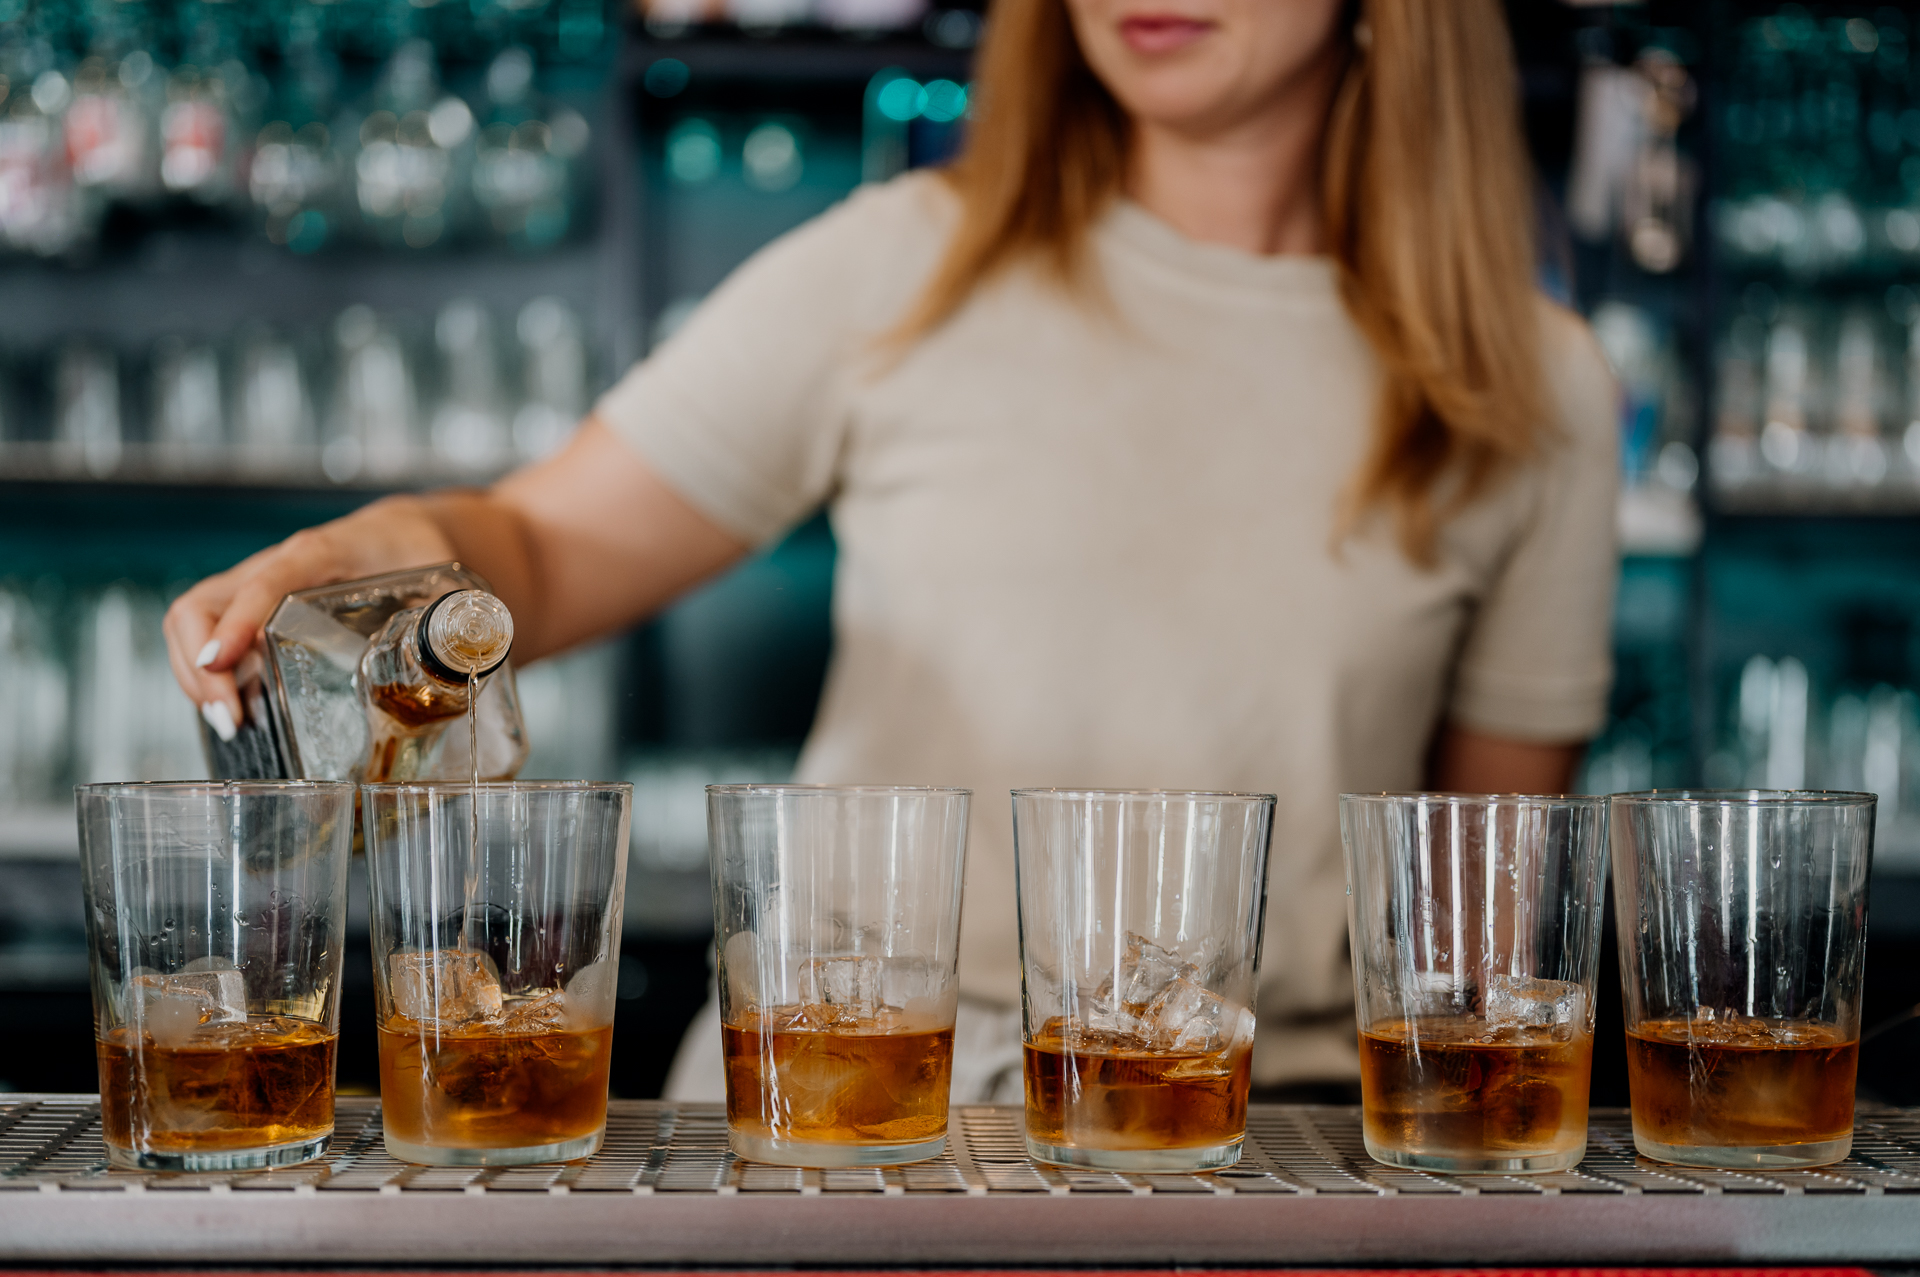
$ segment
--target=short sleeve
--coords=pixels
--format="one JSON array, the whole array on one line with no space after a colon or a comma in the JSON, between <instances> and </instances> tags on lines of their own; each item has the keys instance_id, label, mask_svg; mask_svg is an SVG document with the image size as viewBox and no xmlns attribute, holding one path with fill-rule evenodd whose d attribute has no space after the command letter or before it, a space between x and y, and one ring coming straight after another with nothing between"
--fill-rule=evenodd
<instances>
[{"instance_id":1,"label":"short sleeve","mask_svg":"<svg viewBox=\"0 0 1920 1277\"><path fill-rule=\"evenodd\" d=\"M1612 675L1611 620L1618 570L1616 539L1618 391L1602 354L1583 323L1556 309L1547 325L1545 366L1561 429L1550 446L1521 536L1477 608L1456 671L1449 718L1466 728L1515 739L1560 743L1590 739L1604 724Z\"/></svg>"},{"instance_id":2,"label":"short sleeve","mask_svg":"<svg viewBox=\"0 0 1920 1277\"><path fill-rule=\"evenodd\" d=\"M858 192L847 201L768 245L734 271L659 350L633 368L596 403L595 415L637 451L666 482L717 523L751 543L763 543L803 518L831 496L846 431L847 386L864 350L898 317L938 250L941 208L925 174Z\"/></svg>"}]
</instances>

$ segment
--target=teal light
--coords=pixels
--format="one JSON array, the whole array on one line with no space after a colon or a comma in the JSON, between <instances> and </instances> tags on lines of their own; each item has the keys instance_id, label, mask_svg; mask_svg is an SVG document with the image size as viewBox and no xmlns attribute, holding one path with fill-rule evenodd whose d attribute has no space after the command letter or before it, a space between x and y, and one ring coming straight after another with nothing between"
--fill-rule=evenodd
<instances>
[{"instance_id":1,"label":"teal light","mask_svg":"<svg viewBox=\"0 0 1920 1277\"><path fill-rule=\"evenodd\" d=\"M948 123L961 118L966 113L968 96L967 88L950 80L938 79L928 83L924 90L925 101L921 111L928 120L938 123Z\"/></svg>"},{"instance_id":2,"label":"teal light","mask_svg":"<svg viewBox=\"0 0 1920 1277\"><path fill-rule=\"evenodd\" d=\"M890 81L880 88L874 100L880 113L890 119L901 122L907 122L921 115L928 105L928 91L910 77L901 77Z\"/></svg>"}]
</instances>

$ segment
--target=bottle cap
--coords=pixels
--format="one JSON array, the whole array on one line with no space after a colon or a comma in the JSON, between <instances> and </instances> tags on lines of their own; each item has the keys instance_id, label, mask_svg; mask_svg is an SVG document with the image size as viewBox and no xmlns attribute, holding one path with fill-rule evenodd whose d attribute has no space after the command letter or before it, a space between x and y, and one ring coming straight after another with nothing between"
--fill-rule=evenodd
<instances>
[{"instance_id":1,"label":"bottle cap","mask_svg":"<svg viewBox=\"0 0 1920 1277\"><path fill-rule=\"evenodd\" d=\"M482 590L471 589L448 593L430 604L420 626L420 659L430 672L455 683L491 674L507 659L515 633L510 612L498 598Z\"/></svg>"}]
</instances>

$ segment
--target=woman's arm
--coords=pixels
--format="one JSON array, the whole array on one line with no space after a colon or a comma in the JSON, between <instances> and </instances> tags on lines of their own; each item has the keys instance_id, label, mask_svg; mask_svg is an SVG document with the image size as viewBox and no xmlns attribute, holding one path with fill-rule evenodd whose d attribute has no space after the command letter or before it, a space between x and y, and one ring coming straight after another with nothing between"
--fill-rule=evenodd
<instances>
[{"instance_id":1,"label":"woman's arm","mask_svg":"<svg viewBox=\"0 0 1920 1277\"><path fill-rule=\"evenodd\" d=\"M294 590L455 559L484 575L515 616L515 656L529 660L634 622L746 554L748 545L692 507L604 425L590 417L561 453L511 474L491 488L388 497L335 521L303 531L194 586L173 603L164 622L171 664L181 686L199 706L222 703L237 723L242 715L231 672L282 597Z\"/></svg>"},{"instance_id":2,"label":"woman's arm","mask_svg":"<svg viewBox=\"0 0 1920 1277\"><path fill-rule=\"evenodd\" d=\"M1430 781L1431 787L1439 791L1469 793L1561 794L1568 791L1585 748L1585 744L1544 744L1481 734L1461 727L1446 725L1435 744Z\"/></svg>"}]
</instances>

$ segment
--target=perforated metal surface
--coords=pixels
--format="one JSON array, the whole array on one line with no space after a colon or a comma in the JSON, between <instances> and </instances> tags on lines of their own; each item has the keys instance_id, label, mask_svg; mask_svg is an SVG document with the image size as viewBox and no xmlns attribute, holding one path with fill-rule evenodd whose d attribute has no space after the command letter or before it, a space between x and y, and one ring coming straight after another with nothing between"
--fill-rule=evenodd
<instances>
[{"instance_id":1,"label":"perforated metal surface","mask_svg":"<svg viewBox=\"0 0 1920 1277\"><path fill-rule=\"evenodd\" d=\"M1624 1113L1596 1112L1585 1162L1557 1175L1454 1177L1384 1168L1365 1156L1354 1109L1254 1107L1241 1164L1214 1174L1109 1174L1042 1166L1025 1156L1018 1108L957 1108L947 1155L922 1164L880 1169L798 1171L738 1160L730 1151L718 1106L615 1102L603 1151L583 1163L494 1170L426 1168L395 1161L382 1149L377 1102L342 1099L333 1151L304 1166L256 1173L168 1175L107 1168L94 1097L0 1097L0 1258L597 1262L1177 1262L1851 1260L1920 1259L1920 1110L1877 1110L1860 1116L1852 1158L1826 1170L1760 1173L1685 1170L1636 1159Z\"/></svg>"}]
</instances>

